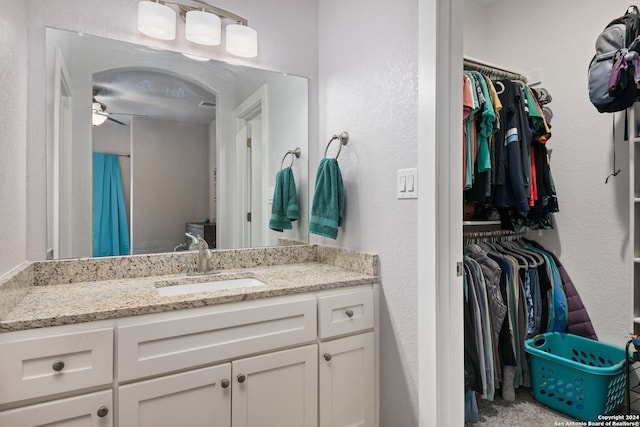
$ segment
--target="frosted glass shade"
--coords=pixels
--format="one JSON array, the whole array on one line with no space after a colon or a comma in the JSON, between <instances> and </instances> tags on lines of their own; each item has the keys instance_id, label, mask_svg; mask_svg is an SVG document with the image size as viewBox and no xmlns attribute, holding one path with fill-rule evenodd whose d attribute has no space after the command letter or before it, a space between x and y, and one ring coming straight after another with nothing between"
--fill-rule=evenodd
<instances>
[{"instance_id":1,"label":"frosted glass shade","mask_svg":"<svg viewBox=\"0 0 640 427\"><path fill-rule=\"evenodd\" d=\"M257 32L250 27L237 24L231 24L226 27L226 49L230 54L242 57L257 57Z\"/></svg>"},{"instance_id":2,"label":"frosted glass shade","mask_svg":"<svg viewBox=\"0 0 640 427\"><path fill-rule=\"evenodd\" d=\"M150 1L141 1L138 5L138 30L142 33L150 37L162 40L173 40L176 36L176 12L168 6Z\"/></svg>"},{"instance_id":3,"label":"frosted glass shade","mask_svg":"<svg viewBox=\"0 0 640 427\"><path fill-rule=\"evenodd\" d=\"M92 115L92 125L94 126L98 126L102 124L106 121L108 117L107 115L99 114L98 114L94 112Z\"/></svg>"},{"instance_id":4,"label":"frosted glass shade","mask_svg":"<svg viewBox=\"0 0 640 427\"><path fill-rule=\"evenodd\" d=\"M212 13L197 10L193 10L186 13L185 38L194 43L205 45L219 45L221 42L221 18Z\"/></svg>"}]
</instances>

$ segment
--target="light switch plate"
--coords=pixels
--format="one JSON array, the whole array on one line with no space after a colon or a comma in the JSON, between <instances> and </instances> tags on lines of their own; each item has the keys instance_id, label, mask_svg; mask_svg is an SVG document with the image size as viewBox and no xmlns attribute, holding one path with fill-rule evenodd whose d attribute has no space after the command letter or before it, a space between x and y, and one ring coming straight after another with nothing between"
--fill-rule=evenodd
<instances>
[{"instance_id":1,"label":"light switch plate","mask_svg":"<svg viewBox=\"0 0 640 427\"><path fill-rule=\"evenodd\" d=\"M399 169L397 172L397 199L414 199L418 198L418 172L417 168L409 168L407 169Z\"/></svg>"}]
</instances>

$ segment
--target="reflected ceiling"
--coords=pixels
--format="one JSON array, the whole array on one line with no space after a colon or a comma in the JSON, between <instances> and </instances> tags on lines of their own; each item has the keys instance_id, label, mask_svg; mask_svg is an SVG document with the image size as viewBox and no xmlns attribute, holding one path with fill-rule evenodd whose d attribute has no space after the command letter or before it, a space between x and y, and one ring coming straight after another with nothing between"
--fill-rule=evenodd
<instances>
[{"instance_id":1,"label":"reflected ceiling","mask_svg":"<svg viewBox=\"0 0 640 427\"><path fill-rule=\"evenodd\" d=\"M106 112L112 115L119 120L126 120L127 116L138 115L163 120L208 124L215 119L216 96L198 85L177 76L159 71L134 69L121 69L102 72L94 75L93 87L96 100L106 105Z\"/></svg>"}]
</instances>

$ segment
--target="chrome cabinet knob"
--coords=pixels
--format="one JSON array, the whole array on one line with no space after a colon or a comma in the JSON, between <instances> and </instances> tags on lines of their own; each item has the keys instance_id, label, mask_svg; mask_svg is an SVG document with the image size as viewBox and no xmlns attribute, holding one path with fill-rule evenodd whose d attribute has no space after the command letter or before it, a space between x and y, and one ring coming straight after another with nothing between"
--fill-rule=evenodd
<instances>
[{"instance_id":1,"label":"chrome cabinet knob","mask_svg":"<svg viewBox=\"0 0 640 427\"><path fill-rule=\"evenodd\" d=\"M104 406L102 406L98 409L97 414L97 416L101 418L105 417L108 413L109 411L108 407Z\"/></svg>"},{"instance_id":2,"label":"chrome cabinet knob","mask_svg":"<svg viewBox=\"0 0 640 427\"><path fill-rule=\"evenodd\" d=\"M346 309L345 315L346 313L347 317L352 318L354 314L353 310L349 310L351 309L347 310Z\"/></svg>"},{"instance_id":3,"label":"chrome cabinet knob","mask_svg":"<svg viewBox=\"0 0 640 427\"><path fill-rule=\"evenodd\" d=\"M243 374L239 374L237 377L237 378L238 383L242 383L245 382L246 378L247 377Z\"/></svg>"},{"instance_id":4,"label":"chrome cabinet knob","mask_svg":"<svg viewBox=\"0 0 640 427\"><path fill-rule=\"evenodd\" d=\"M62 361L60 360L53 363L52 368L53 370L58 372L63 370L65 366L65 363Z\"/></svg>"},{"instance_id":5,"label":"chrome cabinet knob","mask_svg":"<svg viewBox=\"0 0 640 427\"><path fill-rule=\"evenodd\" d=\"M230 383L231 382L227 379L223 379L222 381L221 379L221 387L226 389L227 388L229 387Z\"/></svg>"},{"instance_id":6,"label":"chrome cabinet knob","mask_svg":"<svg viewBox=\"0 0 640 427\"><path fill-rule=\"evenodd\" d=\"M332 359L332 355L328 353L325 353L323 356L326 361L330 361Z\"/></svg>"}]
</instances>

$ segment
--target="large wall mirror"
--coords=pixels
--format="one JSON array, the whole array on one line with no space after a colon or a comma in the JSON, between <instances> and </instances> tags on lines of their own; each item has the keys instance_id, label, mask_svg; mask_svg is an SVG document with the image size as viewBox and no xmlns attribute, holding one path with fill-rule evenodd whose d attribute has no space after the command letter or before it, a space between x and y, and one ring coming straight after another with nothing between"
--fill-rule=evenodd
<instances>
[{"instance_id":1,"label":"large wall mirror","mask_svg":"<svg viewBox=\"0 0 640 427\"><path fill-rule=\"evenodd\" d=\"M47 239L48 259L170 252L188 248L185 231L204 234L212 247L225 249L276 245L285 242L308 242L308 83L306 78L184 55L179 53L47 27L46 39L47 65ZM288 165L293 169L301 218L292 222L292 229L280 232L269 229L276 173ZM302 154L298 157L284 155L299 147Z\"/></svg>"}]
</instances>

